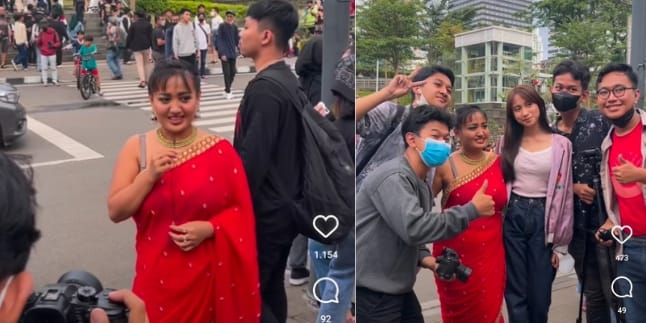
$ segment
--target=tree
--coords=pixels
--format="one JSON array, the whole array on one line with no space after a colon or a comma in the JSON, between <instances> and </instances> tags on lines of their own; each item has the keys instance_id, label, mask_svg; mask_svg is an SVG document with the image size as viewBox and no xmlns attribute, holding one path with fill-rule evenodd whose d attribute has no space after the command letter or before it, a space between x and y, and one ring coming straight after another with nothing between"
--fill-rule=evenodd
<instances>
[{"instance_id":1,"label":"tree","mask_svg":"<svg viewBox=\"0 0 646 323\"><path fill-rule=\"evenodd\" d=\"M453 62L458 59L455 47L455 35L473 28L472 22L477 11L476 7L470 7L463 9L449 12L449 0L425 0L425 14L422 18L421 23L425 37L422 49L427 52L427 60L429 64L434 64L453 65Z\"/></svg>"},{"instance_id":2,"label":"tree","mask_svg":"<svg viewBox=\"0 0 646 323\"><path fill-rule=\"evenodd\" d=\"M562 52L558 56L559 60L567 58L580 61L590 67L594 73L609 62L625 62L626 56L627 18L631 11L631 0L544 0L533 3L525 13L525 17L537 27L549 27L551 31L551 41L553 46L561 48Z\"/></svg>"},{"instance_id":3,"label":"tree","mask_svg":"<svg viewBox=\"0 0 646 323\"><path fill-rule=\"evenodd\" d=\"M418 0L401 1L397 0L367 0L364 5L357 9L356 21L357 25L357 35L356 39L357 57L358 64L375 64L377 59L383 60L390 64L394 72L398 73L402 65L414 58L413 49L421 45L419 37L420 27L418 20L418 16L421 11L421 6Z\"/></svg>"}]
</instances>

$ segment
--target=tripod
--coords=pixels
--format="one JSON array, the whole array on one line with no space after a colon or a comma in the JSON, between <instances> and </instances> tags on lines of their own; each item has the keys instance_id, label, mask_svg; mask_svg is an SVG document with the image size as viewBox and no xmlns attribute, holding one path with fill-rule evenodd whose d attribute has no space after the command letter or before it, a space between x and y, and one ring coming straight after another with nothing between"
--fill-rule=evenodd
<instances>
[{"instance_id":1,"label":"tripod","mask_svg":"<svg viewBox=\"0 0 646 323\"><path fill-rule=\"evenodd\" d=\"M606 220L607 216L604 211L605 209L600 195L601 189L600 177L599 172L601 160L601 152L599 148L587 150L578 153L594 166L595 172L592 182L592 186L595 191L595 195L594 202L597 207L597 213L599 224L603 224ZM585 234L584 236L582 265L581 276L581 292L579 300L578 316L575 323L583 323L582 319L583 297L585 292L586 278L586 262L588 255L588 234L594 235L597 229L589 229L587 217L583 226ZM615 277L616 273L612 265L613 261L611 254L608 252L604 253L606 260L608 277ZM623 313L615 314L613 309L610 314L615 316L617 323L621 323L625 322ZM622 300L611 298L613 304L616 309ZM603 265L601 261L596 261L599 268L600 273Z\"/></svg>"}]
</instances>

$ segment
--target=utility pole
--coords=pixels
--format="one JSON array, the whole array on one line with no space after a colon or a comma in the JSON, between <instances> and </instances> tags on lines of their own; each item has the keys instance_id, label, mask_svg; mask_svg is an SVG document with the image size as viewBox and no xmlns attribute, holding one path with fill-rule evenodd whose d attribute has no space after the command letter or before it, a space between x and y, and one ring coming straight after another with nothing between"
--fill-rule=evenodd
<instances>
[{"instance_id":1,"label":"utility pole","mask_svg":"<svg viewBox=\"0 0 646 323\"><path fill-rule=\"evenodd\" d=\"M628 26L629 32L629 45L628 47L630 51L628 62L636 72L638 76L639 82L637 87L640 89L642 94L639 100L638 107L643 108L644 106L644 93L646 93L645 83L646 65L646 42L643 41L646 36L646 1L640 0L632 0L632 14L631 25Z\"/></svg>"},{"instance_id":2,"label":"utility pole","mask_svg":"<svg viewBox=\"0 0 646 323\"><path fill-rule=\"evenodd\" d=\"M323 56L322 79L321 100L329 107L333 104L334 98L330 90L334 80L334 74L337 63L346 47L347 48L349 41L350 0L327 0L324 4L325 11L323 37Z\"/></svg>"}]
</instances>

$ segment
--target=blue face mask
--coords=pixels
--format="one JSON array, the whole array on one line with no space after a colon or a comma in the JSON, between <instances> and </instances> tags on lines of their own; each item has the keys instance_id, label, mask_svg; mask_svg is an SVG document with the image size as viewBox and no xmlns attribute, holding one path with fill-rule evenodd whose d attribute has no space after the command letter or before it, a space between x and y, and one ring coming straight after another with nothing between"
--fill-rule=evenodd
<instances>
[{"instance_id":1,"label":"blue face mask","mask_svg":"<svg viewBox=\"0 0 646 323\"><path fill-rule=\"evenodd\" d=\"M421 151L417 149L424 164L429 167L437 167L445 163L449 156L451 152L451 146L444 142L429 138L425 138L425 144L424 149Z\"/></svg>"}]
</instances>

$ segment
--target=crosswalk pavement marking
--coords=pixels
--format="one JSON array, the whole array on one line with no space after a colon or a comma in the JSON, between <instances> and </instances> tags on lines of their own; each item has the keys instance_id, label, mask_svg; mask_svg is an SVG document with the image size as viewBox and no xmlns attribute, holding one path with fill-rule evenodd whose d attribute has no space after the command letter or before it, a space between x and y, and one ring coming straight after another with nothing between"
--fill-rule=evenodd
<instances>
[{"instance_id":1,"label":"crosswalk pavement marking","mask_svg":"<svg viewBox=\"0 0 646 323\"><path fill-rule=\"evenodd\" d=\"M223 87L203 82L201 85L200 112L200 117L194 121L194 125L209 131L220 135L232 137L235 125L236 115L243 93L241 90L233 90L233 100L226 99ZM122 81L102 82L103 99L110 100L126 106L148 112L152 110L147 88L138 88L138 82ZM73 83L72 87L77 86Z\"/></svg>"}]
</instances>

